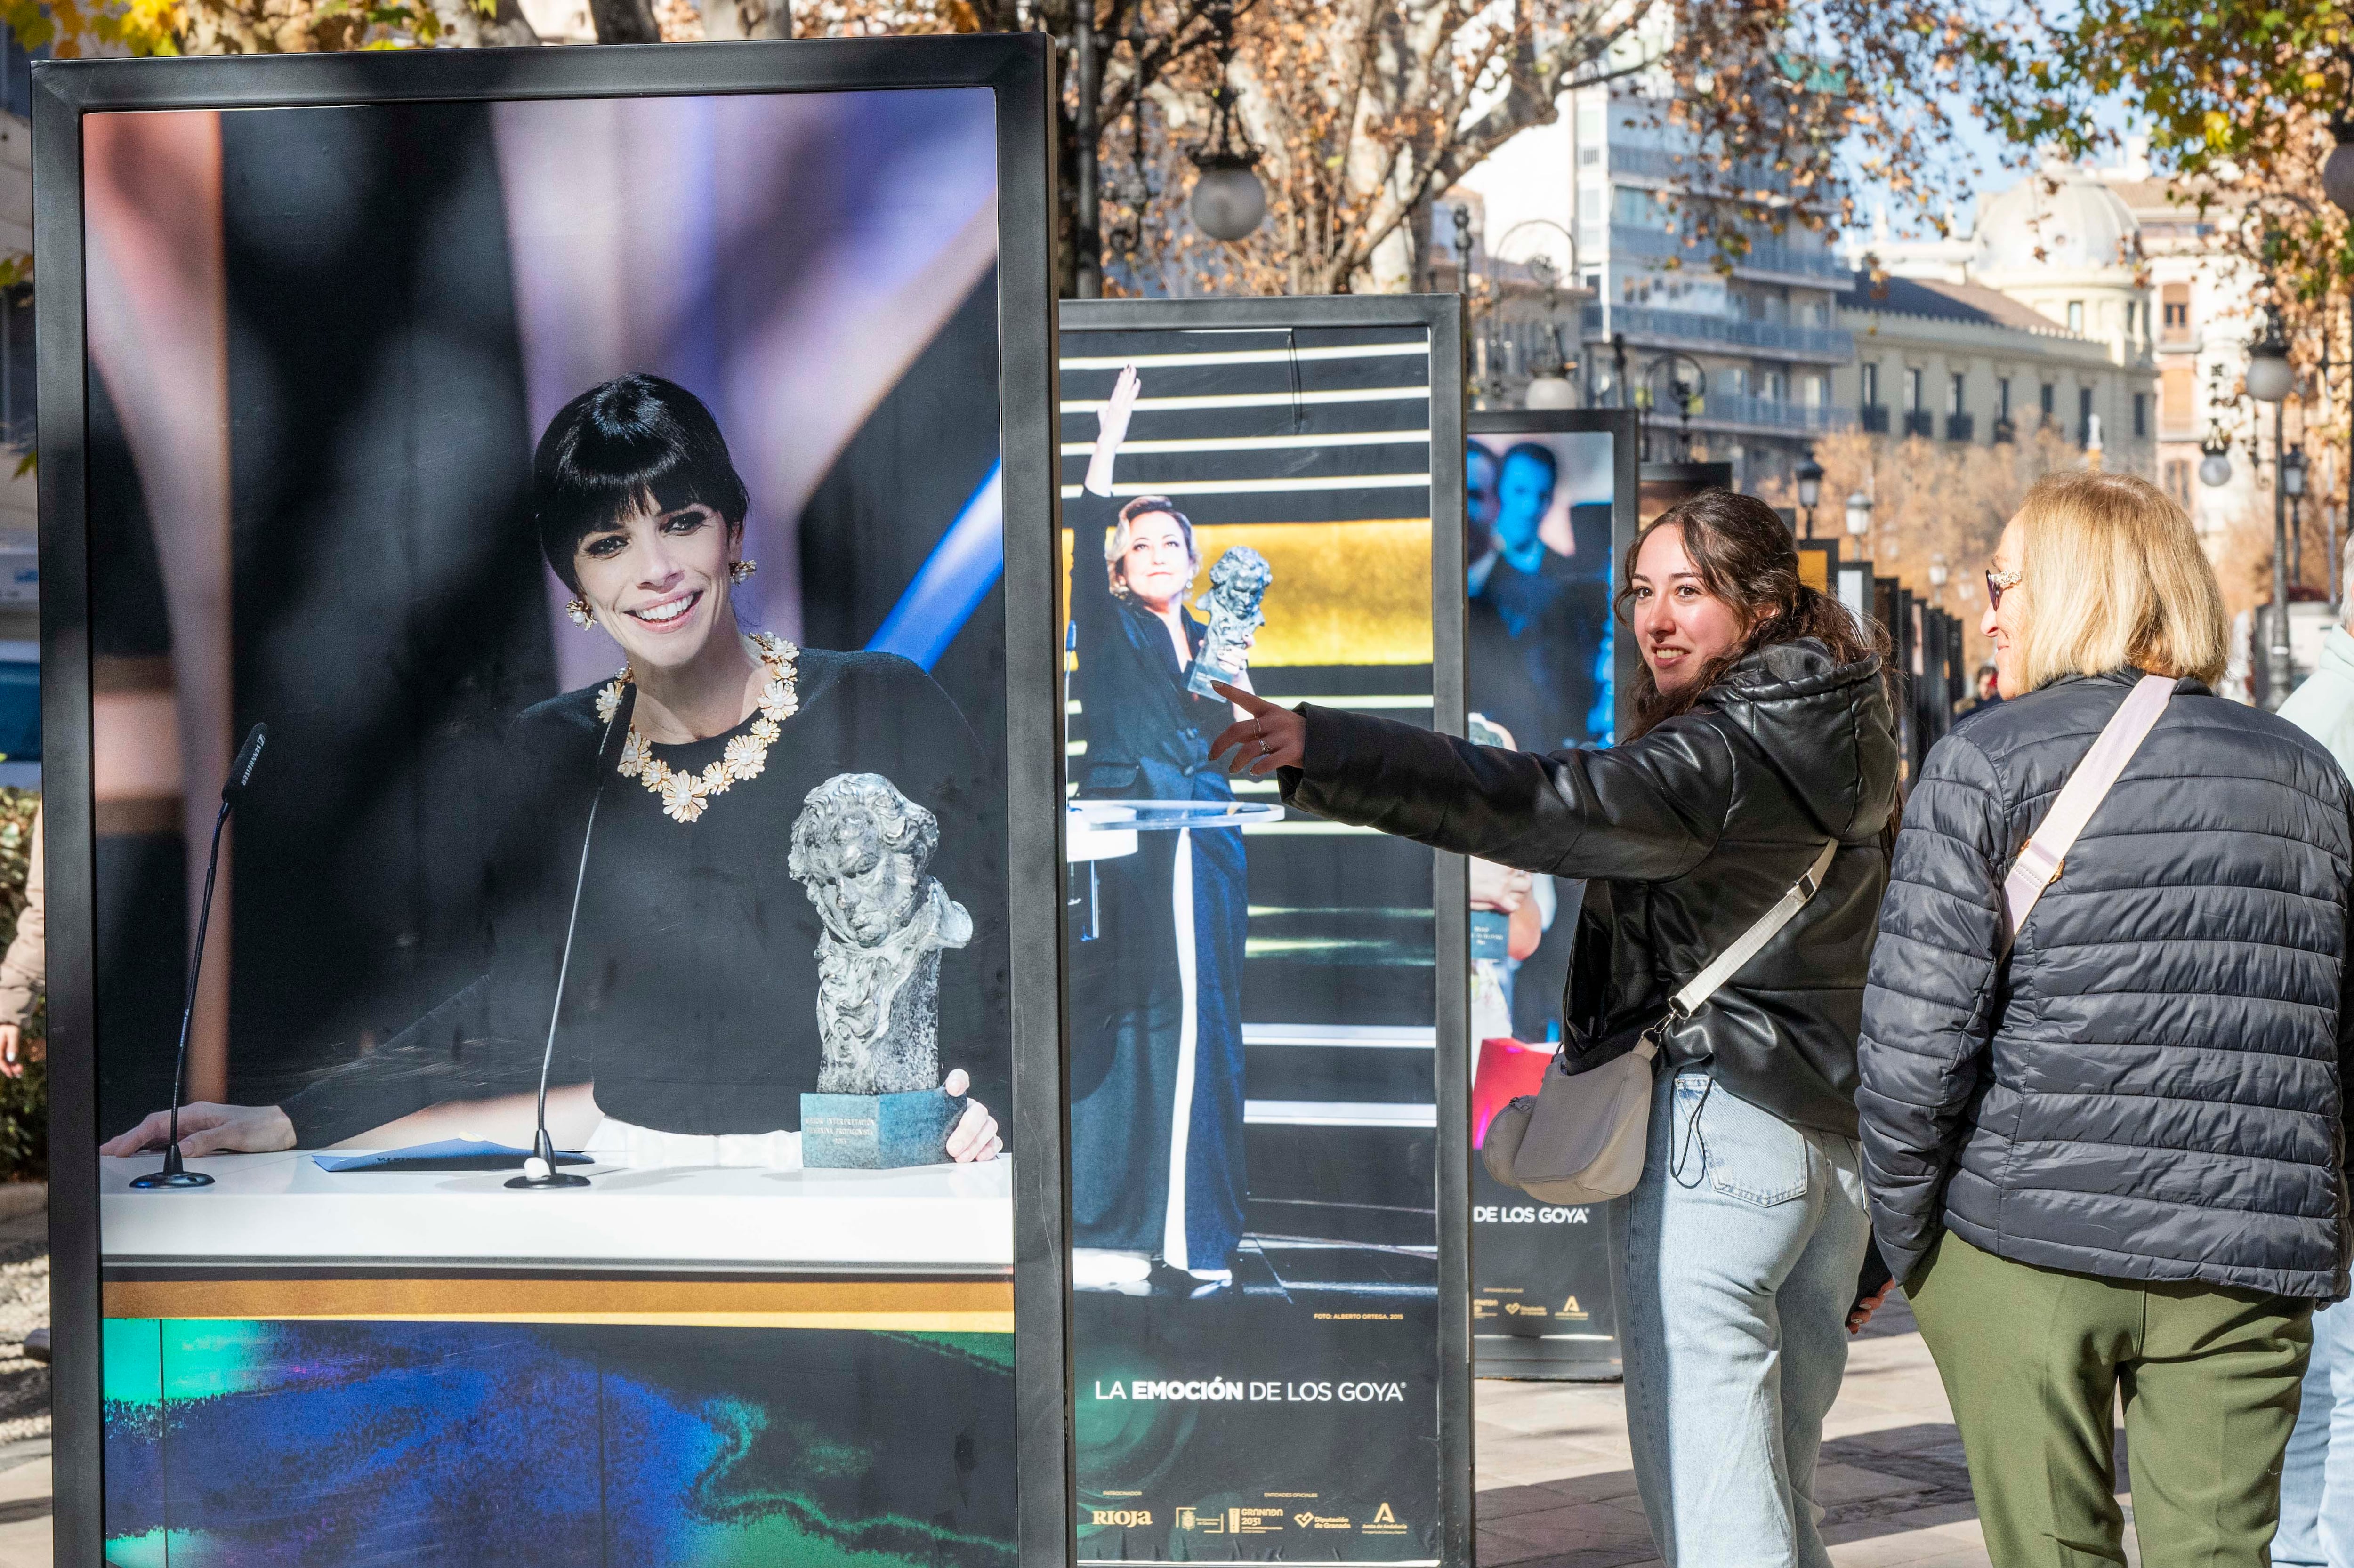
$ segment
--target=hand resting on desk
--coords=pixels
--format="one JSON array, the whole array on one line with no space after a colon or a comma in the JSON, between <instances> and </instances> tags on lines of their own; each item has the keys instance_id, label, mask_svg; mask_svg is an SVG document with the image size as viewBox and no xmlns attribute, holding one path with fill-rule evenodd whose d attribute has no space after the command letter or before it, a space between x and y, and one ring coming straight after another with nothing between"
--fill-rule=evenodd
<instances>
[{"instance_id":1,"label":"hand resting on desk","mask_svg":"<svg viewBox=\"0 0 2354 1568\"><path fill-rule=\"evenodd\" d=\"M257 1107L196 1102L182 1106L179 1115L180 1150L185 1157L230 1152L270 1152L292 1149L296 1142L294 1126L278 1106ZM151 1114L130 1130L101 1145L101 1156L130 1156L164 1148L169 1139L171 1118L168 1110Z\"/></svg>"},{"instance_id":2,"label":"hand resting on desk","mask_svg":"<svg viewBox=\"0 0 2354 1568\"><path fill-rule=\"evenodd\" d=\"M518 1143L529 1143L532 1097L515 1096L487 1102L453 1102L430 1107L343 1143L348 1147L392 1147L446 1136L490 1136ZM292 1121L278 1106L257 1107L196 1102L181 1107L180 1145L184 1157L236 1152L273 1152L295 1148L297 1137ZM954 1162L981 1162L997 1159L1003 1148L998 1122L981 1103L971 1100L945 1141L945 1151ZM578 1148L598 1118L589 1085L551 1089L548 1107L551 1129L564 1147ZM162 1150L169 1137L170 1113L160 1110L100 1147L101 1155L115 1157ZM961 1068L949 1073L943 1089L952 1097L966 1094L970 1079Z\"/></svg>"}]
</instances>

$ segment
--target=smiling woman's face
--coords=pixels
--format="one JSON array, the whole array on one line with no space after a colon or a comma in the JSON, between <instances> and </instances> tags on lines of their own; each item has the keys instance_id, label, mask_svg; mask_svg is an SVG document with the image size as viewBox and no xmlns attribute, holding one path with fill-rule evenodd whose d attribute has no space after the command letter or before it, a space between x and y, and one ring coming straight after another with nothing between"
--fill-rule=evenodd
<instances>
[{"instance_id":1,"label":"smiling woman's face","mask_svg":"<svg viewBox=\"0 0 2354 1568\"><path fill-rule=\"evenodd\" d=\"M731 528L708 506L692 505L672 512L640 511L607 529L586 535L576 547L574 570L599 621L620 643L636 669L676 669L691 663L721 625L732 625L727 567L731 555Z\"/></svg>"},{"instance_id":2,"label":"smiling woman's face","mask_svg":"<svg viewBox=\"0 0 2354 1568\"><path fill-rule=\"evenodd\" d=\"M1632 620L1639 652L1660 692L1673 694L1690 683L1713 660L1736 647L1747 630L1738 611L1709 591L1687 553L1681 525L1657 527L1644 539L1630 579Z\"/></svg>"},{"instance_id":3,"label":"smiling woman's face","mask_svg":"<svg viewBox=\"0 0 2354 1568\"><path fill-rule=\"evenodd\" d=\"M1129 590L1139 601L1156 612L1165 613L1172 603L1182 597L1191 584L1194 565L1183 531L1174 518L1163 512L1140 514L1130 521L1127 546L1120 558L1122 575Z\"/></svg>"}]
</instances>

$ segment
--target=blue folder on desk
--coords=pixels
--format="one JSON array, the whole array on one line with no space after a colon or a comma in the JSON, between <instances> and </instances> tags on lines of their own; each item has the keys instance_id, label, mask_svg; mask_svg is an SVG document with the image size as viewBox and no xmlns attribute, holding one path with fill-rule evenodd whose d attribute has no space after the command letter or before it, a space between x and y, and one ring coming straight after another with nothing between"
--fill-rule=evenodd
<instances>
[{"instance_id":1,"label":"blue folder on desk","mask_svg":"<svg viewBox=\"0 0 2354 1568\"><path fill-rule=\"evenodd\" d=\"M478 1140L448 1139L396 1150L337 1156L320 1154L313 1157L319 1169L331 1172L370 1171L458 1171L518 1169L530 1153L529 1150ZM557 1152L557 1165L583 1165L594 1163L591 1157L578 1152Z\"/></svg>"}]
</instances>

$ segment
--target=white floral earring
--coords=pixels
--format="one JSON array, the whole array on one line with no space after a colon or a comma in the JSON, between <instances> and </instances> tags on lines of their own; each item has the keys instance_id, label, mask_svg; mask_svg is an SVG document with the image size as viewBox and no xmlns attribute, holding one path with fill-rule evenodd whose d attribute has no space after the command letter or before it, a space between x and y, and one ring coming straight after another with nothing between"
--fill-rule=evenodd
<instances>
[{"instance_id":1,"label":"white floral earring","mask_svg":"<svg viewBox=\"0 0 2354 1568\"><path fill-rule=\"evenodd\" d=\"M566 605L566 613L578 627L587 630L594 626L595 620L590 605L585 598L574 598Z\"/></svg>"},{"instance_id":2,"label":"white floral earring","mask_svg":"<svg viewBox=\"0 0 2354 1568\"><path fill-rule=\"evenodd\" d=\"M757 561L748 558L729 563L728 573L732 583L741 584L749 578L758 569Z\"/></svg>"}]
</instances>

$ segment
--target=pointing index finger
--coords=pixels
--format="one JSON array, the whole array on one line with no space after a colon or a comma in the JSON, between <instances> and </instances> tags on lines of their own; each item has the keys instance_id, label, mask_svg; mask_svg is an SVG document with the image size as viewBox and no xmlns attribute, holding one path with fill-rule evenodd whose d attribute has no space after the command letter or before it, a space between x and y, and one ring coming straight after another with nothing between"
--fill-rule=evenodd
<instances>
[{"instance_id":1,"label":"pointing index finger","mask_svg":"<svg viewBox=\"0 0 2354 1568\"><path fill-rule=\"evenodd\" d=\"M1255 715L1274 711L1274 705L1253 694L1230 685L1221 681L1213 680L1211 683L1221 695Z\"/></svg>"}]
</instances>

